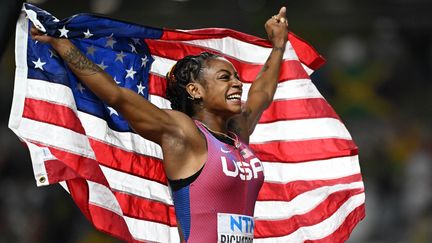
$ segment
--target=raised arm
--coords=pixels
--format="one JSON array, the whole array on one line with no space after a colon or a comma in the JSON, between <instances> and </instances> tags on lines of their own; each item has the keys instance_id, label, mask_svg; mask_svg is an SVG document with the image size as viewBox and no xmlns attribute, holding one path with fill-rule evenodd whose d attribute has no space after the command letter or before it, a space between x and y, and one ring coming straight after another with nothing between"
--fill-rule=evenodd
<instances>
[{"instance_id":1,"label":"raised arm","mask_svg":"<svg viewBox=\"0 0 432 243\"><path fill-rule=\"evenodd\" d=\"M113 78L79 51L72 42L67 39L60 39L47 36L44 35L34 28L31 29L33 39L43 42L49 43L62 58L76 76L93 92L106 104L122 114L136 132L146 138L159 144L162 143L161 138L167 133L175 135L178 129L178 125L173 120L169 113L156 107L145 99L134 92L128 89L120 87L116 84Z\"/></svg>"},{"instance_id":2,"label":"raised arm","mask_svg":"<svg viewBox=\"0 0 432 243\"><path fill-rule=\"evenodd\" d=\"M230 127L241 136L243 140L247 142L264 110L268 108L272 101L277 87L283 55L288 37L288 23L286 17L286 8L282 7L278 14L269 19L265 24L265 28L269 39L273 46L270 54L262 69L251 86L249 91L247 100L243 107L242 113L234 118L230 122Z\"/></svg>"}]
</instances>

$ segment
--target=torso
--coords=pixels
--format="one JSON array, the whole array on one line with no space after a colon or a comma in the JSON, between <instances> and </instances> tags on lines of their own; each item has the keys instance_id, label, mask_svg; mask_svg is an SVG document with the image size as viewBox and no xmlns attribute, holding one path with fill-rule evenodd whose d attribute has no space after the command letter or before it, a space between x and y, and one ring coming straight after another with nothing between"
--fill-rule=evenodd
<instances>
[{"instance_id":1,"label":"torso","mask_svg":"<svg viewBox=\"0 0 432 243\"><path fill-rule=\"evenodd\" d=\"M233 228L236 233L243 231L244 235L253 234L253 223L249 220L253 215L256 198L264 180L263 168L261 163L246 144L241 143L238 148L220 141L211 134L199 121L195 121L198 128L205 136L207 144L207 159L198 177L190 184L173 193L174 202L177 216L184 238L188 242L218 242L218 213L219 215L219 230L224 227L228 230L224 236L220 235L219 237L229 237L229 230ZM234 220L231 224L228 220Z\"/></svg>"}]
</instances>

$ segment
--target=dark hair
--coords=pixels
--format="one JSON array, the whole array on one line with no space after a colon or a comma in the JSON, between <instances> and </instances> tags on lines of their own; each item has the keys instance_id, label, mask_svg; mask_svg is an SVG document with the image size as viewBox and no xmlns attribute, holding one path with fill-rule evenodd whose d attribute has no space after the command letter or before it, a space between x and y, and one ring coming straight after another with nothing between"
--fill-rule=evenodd
<instances>
[{"instance_id":1,"label":"dark hair","mask_svg":"<svg viewBox=\"0 0 432 243\"><path fill-rule=\"evenodd\" d=\"M167 81L166 97L171 103L171 108L182 112L191 117L194 113L194 106L198 101L193 99L186 90L186 85L196 80L200 80L200 73L205 64L206 61L210 59L220 57L212 53L207 52L203 52L200 54L195 56L189 55L177 61L177 63L172 67L171 71L167 73L166 77Z\"/></svg>"}]
</instances>

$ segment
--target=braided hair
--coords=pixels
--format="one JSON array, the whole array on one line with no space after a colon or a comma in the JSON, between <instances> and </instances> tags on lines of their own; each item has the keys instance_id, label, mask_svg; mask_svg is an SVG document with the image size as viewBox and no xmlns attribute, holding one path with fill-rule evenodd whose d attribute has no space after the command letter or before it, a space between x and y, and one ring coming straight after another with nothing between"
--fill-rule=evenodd
<instances>
[{"instance_id":1,"label":"braided hair","mask_svg":"<svg viewBox=\"0 0 432 243\"><path fill-rule=\"evenodd\" d=\"M200 54L195 56L189 55L177 61L177 63L172 67L171 71L167 73L166 77L167 81L166 97L171 103L171 108L174 110L181 111L191 117L194 113L194 105L201 101L193 99L190 95L186 90L186 85L196 80L200 80L200 74L206 63L209 59L220 57L212 53L207 52L203 52Z\"/></svg>"}]
</instances>

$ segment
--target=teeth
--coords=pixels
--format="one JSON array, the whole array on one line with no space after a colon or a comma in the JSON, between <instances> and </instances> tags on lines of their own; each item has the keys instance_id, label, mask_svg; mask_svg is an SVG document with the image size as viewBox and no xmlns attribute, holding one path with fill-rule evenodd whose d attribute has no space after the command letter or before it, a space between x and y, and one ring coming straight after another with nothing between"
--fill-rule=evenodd
<instances>
[{"instance_id":1,"label":"teeth","mask_svg":"<svg viewBox=\"0 0 432 243\"><path fill-rule=\"evenodd\" d=\"M241 95L237 94L233 94L235 95L230 95L226 98L231 99L241 99Z\"/></svg>"}]
</instances>

